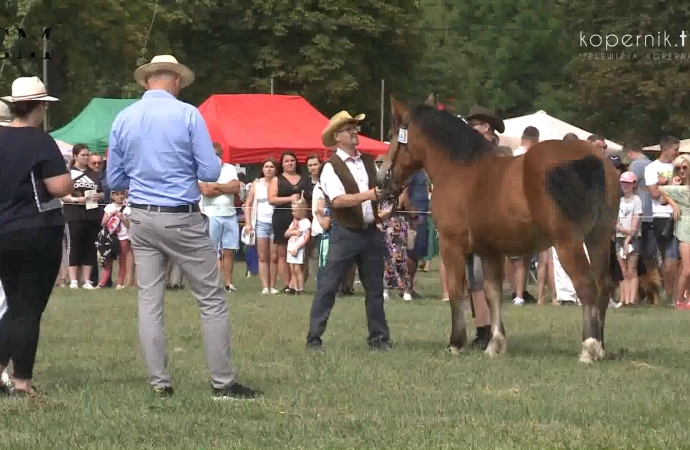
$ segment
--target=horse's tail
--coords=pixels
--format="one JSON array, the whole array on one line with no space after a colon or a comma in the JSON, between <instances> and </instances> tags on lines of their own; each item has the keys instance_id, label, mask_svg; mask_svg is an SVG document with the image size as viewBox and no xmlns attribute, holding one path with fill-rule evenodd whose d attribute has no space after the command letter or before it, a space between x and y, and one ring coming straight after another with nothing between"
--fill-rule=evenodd
<instances>
[{"instance_id":1,"label":"horse's tail","mask_svg":"<svg viewBox=\"0 0 690 450\"><path fill-rule=\"evenodd\" d=\"M547 190L566 218L572 222L583 225L590 224L600 218L606 203L606 174L605 161L594 155L587 155L580 159L568 161L547 170L545 182Z\"/></svg>"}]
</instances>

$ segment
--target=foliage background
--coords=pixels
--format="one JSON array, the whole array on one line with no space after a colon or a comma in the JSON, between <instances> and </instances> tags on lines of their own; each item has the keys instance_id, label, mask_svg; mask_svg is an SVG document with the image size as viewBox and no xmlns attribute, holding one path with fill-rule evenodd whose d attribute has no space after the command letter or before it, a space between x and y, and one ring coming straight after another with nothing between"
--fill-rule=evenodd
<instances>
[{"instance_id":1,"label":"foliage background","mask_svg":"<svg viewBox=\"0 0 690 450\"><path fill-rule=\"evenodd\" d=\"M580 47L579 33L654 33L665 30L675 37L686 27L690 4L681 1L623 2L616 0L539 2L532 0L455 1L451 0L233 0L90 0L7 0L0 8L0 27L24 26L28 38L21 43L22 60L17 59L17 34L11 30L4 40L11 57L4 60L0 79L0 92L9 92L14 77L42 73L41 27L51 27L48 89L64 101L51 110L50 125L53 130L69 122L94 97L137 97L142 93L131 77L135 68L156 54L171 53L197 73L197 82L182 93L182 99L197 106L213 93L269 93L272 77L276 94L301 94L327 116L343 108L370 116L363 133L379 138L381 80L385 79L386 91L411 102L423 102L432 91L458 114L476 103L493 108L506 118L541 110L619 142L633 140L652 145L665 133L686 137L690 102L688 60L647 60L648 49L621 48L606 52ZM635 50L639 59L606 59ZM591 59L586 53L597 53L599 59ZM27 57L35 50L37 59Z\"/></svg>"}]
</instances>

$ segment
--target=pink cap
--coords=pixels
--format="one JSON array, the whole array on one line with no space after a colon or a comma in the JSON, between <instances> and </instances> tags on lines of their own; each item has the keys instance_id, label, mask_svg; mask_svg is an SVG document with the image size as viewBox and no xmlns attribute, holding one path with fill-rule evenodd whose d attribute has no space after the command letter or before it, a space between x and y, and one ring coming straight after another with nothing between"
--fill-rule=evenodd
<instances>
[{"instance_id":1,"label":"pink cap","mask_svg":"<svg viewBox=\"0 0 690 450\"><path fill-rule=\"evenodd\" d=\"M620 177L620 182L631 183L633 183L637 181L635 174L629 171L625 171L627 172L622 173Z\"/></svg>"}]
</instances>

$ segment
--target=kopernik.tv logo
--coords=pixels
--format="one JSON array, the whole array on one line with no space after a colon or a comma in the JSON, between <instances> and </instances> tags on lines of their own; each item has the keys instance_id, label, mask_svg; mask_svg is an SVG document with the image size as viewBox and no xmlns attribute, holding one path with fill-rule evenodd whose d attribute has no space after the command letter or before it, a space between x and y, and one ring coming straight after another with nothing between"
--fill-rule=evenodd
<instances>
[{"instance_id":1,"label":"kopernik.tv logo","mask_svg":"<svg viewBox=\"0 0 690 450\"><path fill-rule=\"evenodd\" d=\"M610 60L635 60L642 58L649 60L690 60L690 53L685 53L686 38L690 37L683 29L681 32L670 33L666 31L659 31L654 33L642 34L598 33L587 33L580 30L579 39L579 47L587 52L581 55L582 59Z\"/></svg>"},{"instance_id":2,"label":"kopernik.tv logo","mask_svg":"<svg viewBox=\"0 0 690 450\"><path fill-rule=\"evenodd\" d=\"M665 31L660 31L650 34L619 34L615 33L599 34L595 33L589 34L580 30L579 44L581 48L609 51L610 50L621 50L624 48L644 48L669 51L673 49L681 50L685 46L686 38L690 36L684 30L678 33L669 33Z\"/></svg>"}]
</instances>

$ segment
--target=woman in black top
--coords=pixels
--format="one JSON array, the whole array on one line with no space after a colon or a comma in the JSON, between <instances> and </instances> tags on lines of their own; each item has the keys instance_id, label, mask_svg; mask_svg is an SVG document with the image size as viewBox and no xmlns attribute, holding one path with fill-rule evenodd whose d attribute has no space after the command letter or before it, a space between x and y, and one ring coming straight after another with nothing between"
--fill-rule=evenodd
<instances>
[{"instance_id":1,"label":"woman in black top","mask_svg":"<svg viewBox=\"0 0 690 450\"><path fill-rule=\"evenodd\" d=\"M312 192L310 179L301 175L301 172L297 164L297 159L294 153L287 151L281 157L277 171L278 175L272 179L268 188L268 202L275 207L273 214L272 221L274 240L278 253L278 272L285 283L284 293L295 293L287 286L290 278L287 261L287 239L285 234L293 219L291 208L291 203L297 201L303 196L309 206L311 202Z\"/></svg>"},{"instance_id":2,"label":"woman in black top","mask_svg":"<svg viewBox=\"0 0 690 450\"><path fill-rule=\"evenodd\" d=\"M101 211L98 207L90 208L86 204L88 200L86 194L91 191L96 193L90 198L97 203L103 203L104 197L99 174L88 167L90 153L88 147L82 144L78 144L73 147L73 160L70 170L73 187L72 193L63 198L64 205L63 209L69 236L69 266L70 288L75 289L79 287L79 273L81 268L81 278L84 289L94 289L91 279L92 268L97 262L95 242L101 227Z\"/></svg>"},{"instance_id":3,"label":"woman in black top","mask_svg":"<svg viewBox=\"0 0 690 450\"><path fill-rule=\"evenodd\" d=\"M50 296L61 264L64 223L61 204L58 199L71 191L71 183L60 150L52 138L37 127L43 122L48 102L58 100L46 95L43 83L36 77L16 79L12 86L13 96L1 98L9 105L13 119L8 127L0 127L0 239L0 278L7 297L7 310L0 320L0 373L13 361L14 394L33 396L36 392L32 385L33 370L39 337L40 321ZM0 393L8 393L8 387L0 383Z\"/></svg>"}]
</instances>

